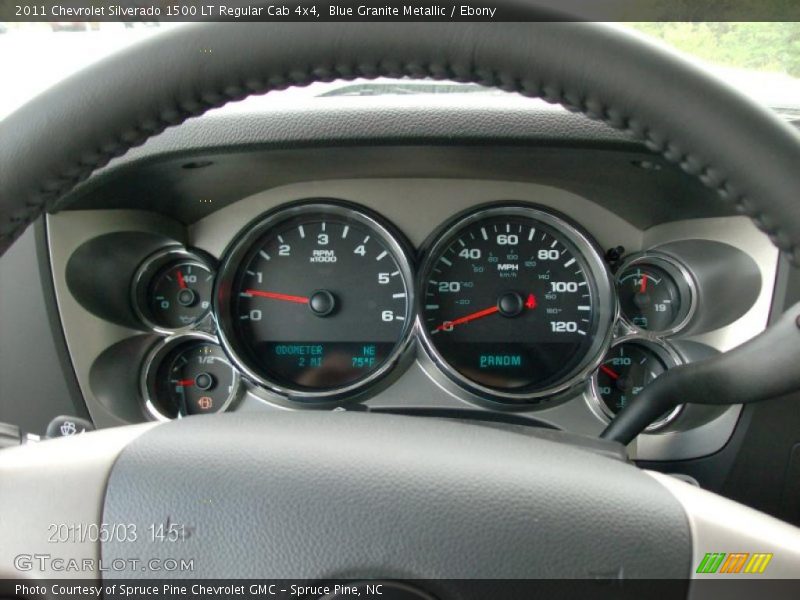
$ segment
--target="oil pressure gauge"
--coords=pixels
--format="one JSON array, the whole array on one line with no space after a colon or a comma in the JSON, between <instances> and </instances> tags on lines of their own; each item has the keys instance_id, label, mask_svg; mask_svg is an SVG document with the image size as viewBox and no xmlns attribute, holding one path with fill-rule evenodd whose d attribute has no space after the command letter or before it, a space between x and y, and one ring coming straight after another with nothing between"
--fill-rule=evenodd
<instances>
[{"instance_id":1,"label":"oil pressure gauge","mask_svg":"<svg viewBox=\"0 0 800 600\"><path fill-rule=\"evenodd\" d=\"M174 333L194 327L209 315L211 307L211 293L213 285L214 275L210 259L196 252L190 252L177 248L170 248L159 252L145 260L134 277L133 290L133 305L140 320L147 327L161 333Z\"/></svg>"}]
</instances>

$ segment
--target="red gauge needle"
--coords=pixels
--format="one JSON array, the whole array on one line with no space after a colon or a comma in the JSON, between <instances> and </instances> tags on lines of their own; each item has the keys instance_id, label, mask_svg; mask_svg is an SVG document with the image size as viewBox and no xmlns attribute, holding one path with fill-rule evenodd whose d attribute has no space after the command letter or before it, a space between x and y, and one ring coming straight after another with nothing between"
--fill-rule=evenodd
<instances>
[{"instance_id":1,"label":"red gauge needle","mask_svg":"<svg viewBox=\"0 0 800 600\"><path fill-rule=\"evenodd\" d=\"M647 273L642 276L639 293L645 293L647 288L648 278Z\"/></svg>"},{"instance_id":2,"label":"red gauge needle","mask_svg":"<svg viewBox=\"0 0 800 600\"><path fill-rule=\"evenodd\" d=\"M186 289L187 287L184 277L180 269L177 272L177 277L180 289Z\"/></svg>"},{"instance_id":3,"label":"red gauge needle","mask_svg":"<svg viewBox=\"0 0 800 600\"><path fill-rule=\"evenodd\" d=\"M610 377L615 380L619 379L620 375L605 365L602 365L598 368Z\"/></svg>"},{"instance_id":4,"label":"red gauge needle","mask_svg":"<svg viewBox=\"0 0 800 600\"><path fill-rule=\"evenodd\" d=\"M250 295L288 302L303 304L307 304L309 301L308 297L297 296L271 292L249 289L244 292Z\"/></svg>"},{"instance_id":5,"label":"red gauge needle","mask_svg":"<svg viewBox=\"0 0 800 600\"><path fill-rule=\"evenodd\" d=\"M499 305L494 306L472 313L451 321L446 321L437 327L435 331L449 330L456 326L468 323L475 320L500 312ZM534 309L537 305L536 299L533 294L529 294L524 303L525 308L530 309Z\"/></svg>"},{"instance_id":6,"label":"red gauge needle","mask_svg":"<svg viewBox=\"0 0 800 600\"><path fill-rule=\"evenodd\" d=\"M195 384L195 380L193 379L185 379L183 380L176 381L177 385L184 387L191 386Z\"/></svg>"},{"instance_id":7,"label":"red gauge needle","mask_svg":"<svg viewBox=\"0 0 800 600\"><path fill-rule=\"evenodd\" d=\"M440 331L446 328L450 328L476 320L490 315L499 312L499 308L496 305L489 308L478 311L451 321L447 321L443 323L436 328L436 331Z\"/></svg>"}]
</instances>

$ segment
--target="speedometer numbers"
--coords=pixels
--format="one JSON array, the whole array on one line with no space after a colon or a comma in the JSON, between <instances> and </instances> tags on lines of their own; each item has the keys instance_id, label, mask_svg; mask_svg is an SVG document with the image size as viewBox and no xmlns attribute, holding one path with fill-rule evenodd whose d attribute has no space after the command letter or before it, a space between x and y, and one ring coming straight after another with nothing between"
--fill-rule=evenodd
<instances>
[{"instance_id":1,"label":"speedometer numbers","mask_svg":"<svg viewBox=\"0 0 800 600\"><path fill-rule=\"evenodd\" d=\"M344 204L310 203L273 213L252 227L234 246L224 264L217 293L222 341L239 366L251 379L295 401L327 402L347 394L352 395L385 374L407 347L411 329L413 293L411 271L404 245L377 217Z\"/></svg>"},{"instance_id":2,"label":"speedometer numbers","mask_svg":"<svg viewBox=\"0 0 800 600\"><path fill-rule=\"evenodd\" d=\"M461 218L447 227L432 244L420 273L419 323L425 347L433 361L455 382L463 388L493 400L521 403L533 402L571 387L585 378L597 363L610 335L615 305L609 277L599 255L583 234L558 216L524 206L494 206Z\"/></svg>"}]
</instances>

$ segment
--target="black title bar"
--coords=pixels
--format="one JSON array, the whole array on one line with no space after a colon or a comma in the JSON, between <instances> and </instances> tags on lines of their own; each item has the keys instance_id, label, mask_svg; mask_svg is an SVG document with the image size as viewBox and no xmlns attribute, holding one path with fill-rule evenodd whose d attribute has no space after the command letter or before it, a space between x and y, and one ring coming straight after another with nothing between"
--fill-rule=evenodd
<instances>
[{"instance_id":1,"label":"black title bar","mask_svg":"<svg viewBox=\"0 0 800 600\"><path fill-rule=\"evenodd\" d=\"M288 22L349 21L357 22L396 21L590 21L800 21L800 3L793 0L486 0L391 0L369 1L333 0L237 1L219 2L199 0L68 0L52 2L12 0L0 0L0 21L13 22L101 21L110 22L175 22L198 21L247 22ZM530 6L544 9L532 17Z\"/></svg>"}]
</instances>

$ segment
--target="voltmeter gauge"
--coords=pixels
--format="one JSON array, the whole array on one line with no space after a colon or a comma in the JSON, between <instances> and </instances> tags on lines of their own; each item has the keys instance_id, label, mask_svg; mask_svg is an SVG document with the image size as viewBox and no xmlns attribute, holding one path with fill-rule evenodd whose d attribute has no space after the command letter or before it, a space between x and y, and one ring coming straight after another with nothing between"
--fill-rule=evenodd
<instances>
[{"instance_id":1,"label":"voltmeter gauge","mask_svg":"<svg viewBox=\"0 0 800 600\"><path fill-rule=\"evenodd\" d=\"M147 259L139 269L134 279L133 292L134 307L142 323L149 328L162 333L177 332L191 328L196 325L210 314L214 273L209 260L204 256L179 249L171 248L157 253Z\"/></svg>"},{"instance_id":2,"label":"voltmeter gauge","mask_svg":"<svg viewBox=\"0 0 800 600\"><path fill-rule=\"evenodd\" d=\"M652 253L646 253L631 258L623 264L618 272L616 281L621 314L624 321L635 331L644 331L657 335L669 335L682 329L688 324L695 309L696 298L696 289L690 273L681 265L669 256Z\"/></svg>"},{"instance_id":3,"label":"voltmeter gauge","mask_svg":"<svg viewBox=\"0 0 800 600\"><path fill-rule=\"evenodd\" d=\"M230 364L222 349L210 335L192 334L169 338L155 347L144 362L142 382L142 393L145 400L145 407L150 416L159 420L222 412L229 408L240 393L240 379L238 373Z\"/></svg>"}]
</instances>

